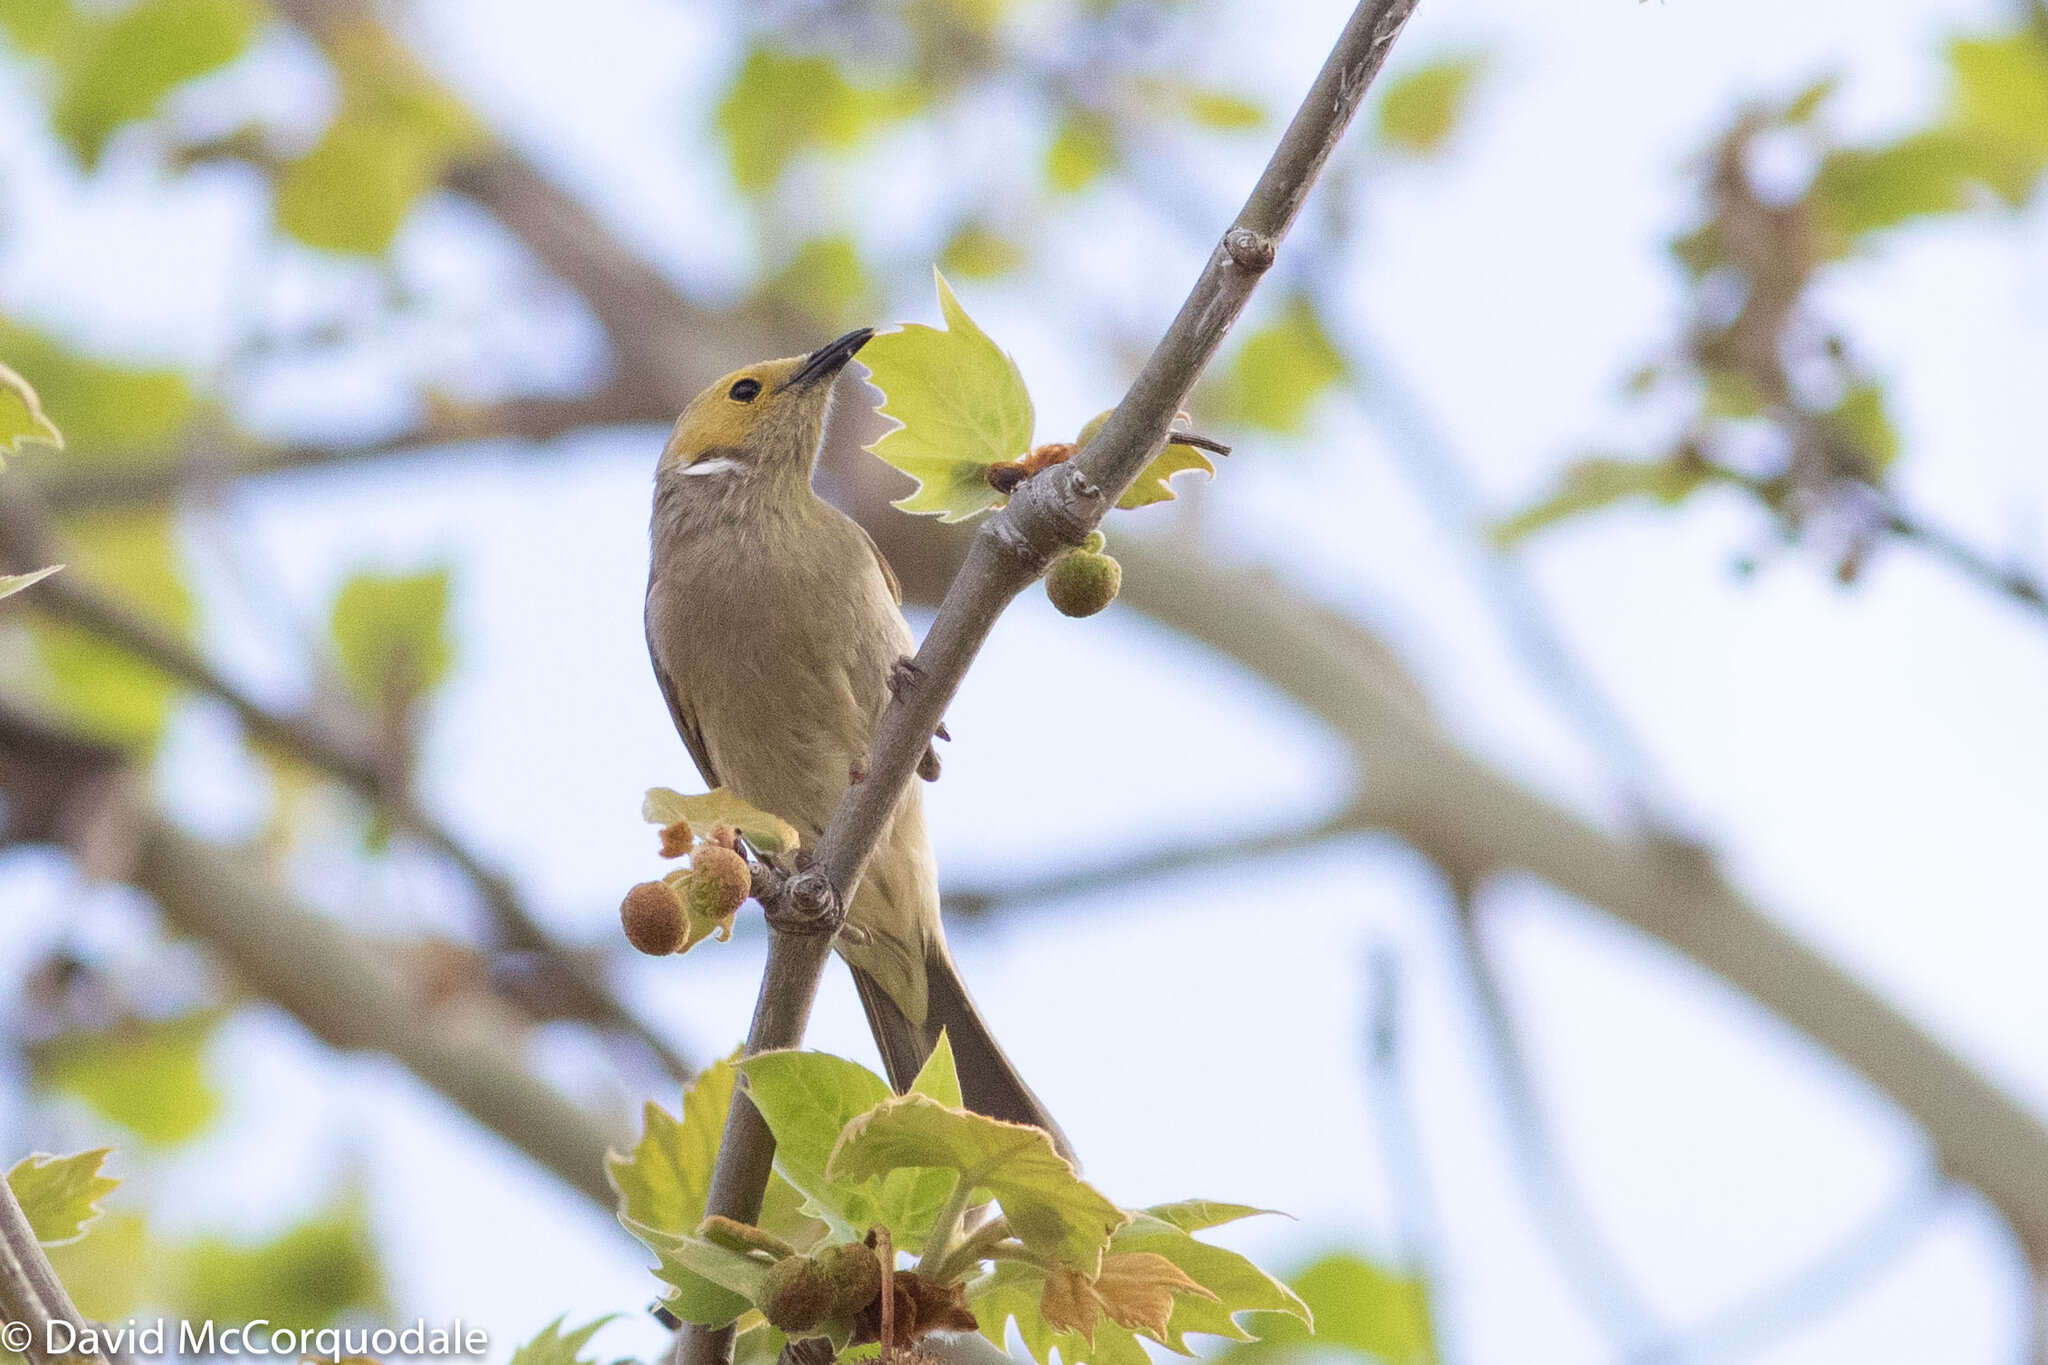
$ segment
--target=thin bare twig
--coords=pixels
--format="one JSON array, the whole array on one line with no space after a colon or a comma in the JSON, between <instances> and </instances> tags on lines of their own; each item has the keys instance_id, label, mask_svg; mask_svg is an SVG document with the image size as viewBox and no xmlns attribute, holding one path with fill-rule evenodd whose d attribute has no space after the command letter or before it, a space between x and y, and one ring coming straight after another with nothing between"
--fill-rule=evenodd
<instances>
[{"instance_id":1,"label":"thin bare twig","mask_svg":"<svg viewBox=\"0 0 2048 1365\"><path fill-rule=\"evenodd\" d=\"M1476 888L1465 878L1449 875L1453 940L1494 1066L1494 1079L1507 1116L1510 1148L1526 1195L1558 1259L1584 1299L1600 1314L1631 1358L1667 1334L1616 1251L1609 1245L1559 1150L1505 993L1478 933Z\"/></svg>"},{"instance_id":2,"label":"thin bare twig","mask_svg":"<svg viewBox=\"0 0 2048 1365\"><path fill-rule=\"evenodd\" d=\"M175 635L98 590L77 574L65 573L45 581L34 594L24 594L21 606L75 626L147 663L178 682L227 704L255 741L288 753L350 786L458 868L474 886L508 947L546 957L575 995L579 1012L638 1042L679 1079L693 1074L693 1068L655 1029L628 1010L591 967L548 932L525 905L511 884L442 822L423 809L359 735L368 733L366 725L345 736L313 716L282 713L263 705ZM50 535L30 497L19 490L0 491L0 559L29 562L54 551Z\"/></svg>"},{"instance_id":3,"label":"thin bare twig","mask_svg":"<svg viewBox=\"0 0 2048 1365\"><path fill-rule=\"evenodd\" d=\"M1281 240L1413 8L1416 0L1363 0L1351 17L1245 205L1138 377L1094 441L1071 462L1026 480L1004 508L982 523L917 655L912 683L898 690L876 728L864 779L844 795L816 848L815 861L788 881L771 912L771 944L747 1052L793 1046L801 1039L832 937L819 929L837 927L869 857L969 665L1002 611L1063 550L1080 544L1165 441L1169 425L1272 261ZM751 1103L734 1097L706 1211L750 1221L757 1215L773 1154L773 1140ZM684 1365L724 1365L731 1357L731 1332L693 1328L686 1331L678 1355Z\"/></svg>"}]
</instances>

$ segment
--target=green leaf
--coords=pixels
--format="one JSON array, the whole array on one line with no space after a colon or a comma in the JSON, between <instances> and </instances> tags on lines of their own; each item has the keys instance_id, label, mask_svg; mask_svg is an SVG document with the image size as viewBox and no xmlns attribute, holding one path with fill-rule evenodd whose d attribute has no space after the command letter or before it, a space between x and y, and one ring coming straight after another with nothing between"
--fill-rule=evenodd
<instances>
[{"instance_id":1,"label":"green leaf","mask_svg":"<svg viewBox=\"0 0 2048 1365\"><path fill-rule=\"evenodd\" d=\"M487 142L485 134L469 113L376 24L345 25L328 45L342 86L341 108L315 147L280 171L274 207L278 228L309 246L337 252L375 256L387 249L418 200L439 183L450 162Z\"/></svg>"},{"instance_id":2,"label":"green leaf","mask_svg":"<svg viewBox=\"0 0 2048 1365\"><path fill-rule=\"evenodd\" d=\"M4 363L0 363L0 468L4 468L6 455L19 453L23 442L33 442L60 449L64 446L60 432L44 413L39 396L27 380Z\"/></svg>"},{"instance_id":3,"label":"green leaf","mask_svg":"<svg viewBox=\"0 0 2048 1365\"><path fill-rule=\"evenodd\" d=\"M1140 473L1116 504L1119 509L1132 509L1177 498L1169 481L1174 474L1195 469L1214 476L1215 469L1206 452L1194 446L1172 440ZM1074 443L1076 454L1085 449L1105 425L1113 410L1106 410L1085 423Z\"/></svg>"},{"instance_id":4,"label":"green leaf","mask_svg":"<svg viewBox=\"0 0 2048 1365\"><path fill-rule=\"evenodd\" d=\"M43 410L63 429L73 462L159 460L171 457L178 448L177 438L194 413L197 400L183 376L173 370L124 367L81 355L43 333L0 320L0 351L24 372L34 375Z\"/></svg>"},{"instance_id":5,"label":"green leaf","mask_svg":"<svg viewBox=\"0 0 2048 1365\"><path fill-rule=\"evenodd\" d=\"M177 1251L170 1297L185 1317L239 1323L264 1318L277 1328L307 1331L329 1326L353 1310L376 1311L385 1308L385 1295L363 1200L351 1196L267 1242L251 1246L207 1238Z\"/></svg>"},{"instance_id":6,"label":"green leaf","mask_svg":"<svg viewBox=\"0 0 2048 1365\"><path fill-rule=\"evenodd\" d=\"M78 19L55 50L58 74L51 119L57 133L88 168L96 163L109 136L123 123L151 116L164 96L183 83L227 64L245 51L263 17L256 0L141 0L110 15Z\"/></svg>"},{"instance_id":7,"label":"green leaf","mask_svg":"<svg viewBox=\"0 0 2048 1365\"><path fill-rule=\"evenodd\" d=\"M0 0L0 27L17 50L26 55L48 55L69 30L74 16L68 0Z\"/></svg>"},{"instance_id":8,"label":"green leaf","mask_svg":"<svg viewBox=\"0 0 2048 1365\"><path fill-rule=\"evenodd\" d=\"M118 1187L120 1182L99 1173L112 1148L99 1148L64 1157L35 1154L21 1160L7 1173L8 1184L23 1210L37 1241L46 1247L78 1239L101 1213L97 1202Z\"/></svg>"},{"instance_id":9,"label":"green leaf","mask_svg":"<svg viewBox=\"0 0 2048 1365\"><path fill-rule=\"evenodd\" d=\"M1094 183L1116 163L1117 151L1113 131L1107 121L1095 114L1074 109L1066 115L1045 154L1044 173L1048 186L1058 193L1076 193Z\"/></svg>"},{"instance_id":10,"label":"green leaf","mask_svg":"<svg viewBox=\"0 0 2048 1365\"><path fill-rule=\"evenodd\" d=\"M374 714L400 714L444 681L452 668L454 653L448 630L450 571L443 567L414 573L388 574L361 570L347 579L337 593L329 616L341 679Z\"/></svg>"},{"instance_id":11,"label":"green leaf","mask_svg":"<svg viewBox=\"0 0 2048 1365\"><path fill-rule=\"evenodd\" d=\"M532 1339L515 1350L509 1365L591 1365L581 1358L582 1349L599 1330L614 1320L617 1314L607 1314L571 1331L563 1331L566 1315L557 1318Z\"/></svg>"},{"instance_id":12,"label":"green leaf","mask_svg":"<svg viewBox=\"0 0 2048 1365\"><path fill-rule=\"evenodd\" d=\"M1031 399L1016 365L967 315L944 277L934 270L945 330L914 323L875 337L864 346L861 359L871 372L871 382L886 395L879 411L901 424L867 448L880 458L919 481L917 490L894 505L904 510L958 522L1000 504L1004 499L986 480L990 465L1016 459L1030 447L1034 419Z\"/></svg>"},{"instance_id":13,"label":"green leaf","mask_svg":"<svg viewBox=\"0 0 2048 1365\"><path fill-rule=\"evenodd\" d=\"M845 150L878 125L910 116L926 103L929 95L921 86L909 83L863 89L852 84L836 61L821 55L799 55L760 42L750 49L719 102L715 118L736 184L750 195L771 189L798 155L814 150Z\"/></svg>"},{"instance_id":14,"label":"green leaf","mask_svg":"<svg viewBox=\"0 0 2048 1365\"><path fill-rule=\"evenodd\" d=\"M204 1055L220 1017L207 1010L162 1021L134 1021L105 1032L63 1034L33 1048L31 1056L38 1081L45 1086L76 1095L103 1117L121 1124L150 1144L176 1144L193 1138L211 1122L220 1108L220 1098L207 1073Z\"/></svg>"},{"instance_id":15,"label":"green leaf","mask_svg":"<svg viewBox=\"0 0 2048 1365\"><path fill-rule=\"evenodd\" d=\"M878 1223L889 1227L904 1251L920 1251L926 1233L953 1187L953 1178L941 1171L904 1170L853 1180L828 1174L830 1156L847 1125L892 1098L886 1081L851 1061L816 1051L768 1052L739 1062L751 1097L776 1138L776 1171L806 1198L806 1209L824 1219L837 1239L854 1240ZM938 1048L919 1075L920 1092L944 1101L949 1092L957 1104L958 1086L949 1045Z\"/></svg>"},{"instance_id":16,"label":"green leaf","mask_svg":"<svg viewBox=\"0 0 2048 1365\"><path fill-rule=\"evenodd\" d=\"M1256 1365L1278 1352L1291 1354L1301 1348L1333 1348L1357 1353L1391 1365L1428 1365L1436 1359L1427 1283L1416 1275L1393 1271L1356 1255L1337 1252L1321 1258L1292 1278L1294 1289L1313 1312L1313 1331L1291 1319L1262 1316L1256 1323L1261 1339L1257 1345L1236 1347L1217 1359L1233 1365Z\"/></svg>"},{"instance_id":17,"label":"green leaf","mask_svg":"<svg viewBox=\"0 0 2048 1365\"><path fill-rule=\"evenodd\" d=\"M1141 1212L1189 1234L1255 1216L1278 1215L1278 1211L1249 1206L1205 1200L1186 1200L1149 1207Z\"/></svg>"},{"instance_id":18,"label":"green leaf","mask_svg":"<svg viewBox=\"0 0 2048 1365\"><path fill-rule=\"evenodd\" d=\"M1455 131L1473 87L1485 68L1485 58L1474 53L1432 62L1405 73L1388 85L1378 108L1378 137L1387 147L1414 155L1425 155L1440 151Z\"/></svg>"},{"instance_id":19,"label":"green leaf","mask_svg":"<svg viewBox=\"0 0 2048 1365\"><path fill-rule=\"evenodd\" d=\"M1754 379L1743 371L1716 367L1705 369L1703 376L1705 386L1703 412L1706 417L1718 419L1746 419L1761 416L1769 406L1766 398Z\"/></svg>"},{"instance_id":20,"label":"green leaf","mask_svg":"<svg viewBox=\"0 0 2048 1365\"><path fill-rule=\"evenodd\" d=\"M609 1152L605 1162L608 1179L618 1196L620 1216L663 1232L675 1234L694 1232L705 1216L705 1203L736 1076L732 1064L721 1060L700 1072L684 1095L680 1117L671 1115L650 1099L644 1106L642 1137L629 1153Z\"/></svg>"},{"instance_id":21,"label":"green leaf","mask_svg":"<svg viewBox=\"0 0 2048 1365\"><path fill-rule=\"evenodd\" d=\"M1245 97L1222 91L1194 89L1183 91L1185 112L1190 120L1201 126L1221 131L1248 131L1260 129L1266 125L1266 112L1258 103Z\"/></svg>"},{"instance_id":22,"label":"green leaf","mask_svg":"<svg viewBox=\"0 0 2048 1365\"><path fill-rule=\"evenodd\" d=\"M1982 143L1956 131L1936 130L1915 133L1888 145L1872 148L1837 148L1825 156L1809 195L1829 255L1840 255L1867 234L1898 226L1915 218L1956 212L1971 205L1971 185L1985 182L1988 163Z\"/></svg>"},{"instance_id":23,"label":"green leaf","mask_svg":"<svg viewBox=\"0 0 2048 1365\"><path fill-rule=\"evenodd\" d=\"M1986 179L2010 204L2024 203L2048 166L2048 33L2039 24L2023 24L2007 35L1954 41L1949 50L1952 79L1950 122L1983 141L1980 169Z\"/></svg>"},{"instance_id":24,"label":"green leaf","mask_svg":"<svg viewBox=\"0 0 2048 1365\"><path fill-rule=\"evenodd\" d=\"M1314 1323L1309 1307L1294 1292L1240 1254L1197 1239L1172 1221L1150 1213L1136 1216L1112 1238L1111 1251L1116 1253L1149 1252L1168 1259L1211 1297L1178 1298L1164 1341L1176 1350L1186 1351L1185 1335L1193 1332L1243 1341L1266 1332L1254 1332L1237 1321L1238 1314L1259 1313L1258 1323L1270 1325L1272 1314L1287 1314L1302 1324ZM1211 1210L1234 1206L1204 1206ZM1187 1212L1186 1206L1169 1206Z\"/></svg>"},{"instance_id":25,"label":"green leaf","mask_svg":"<svg viewBox=\"0 0 2048 1365\"><path fill-rule=\"evenodd\" d=\"M1228 368L1210 384L1206 396L1221 421L1283 433L1298 433L1305 425L1318 399L1349 372L1343 357L1325 329L1315 307L1304 294L1290 296L1277 318L1252 333L1241 345Z\"/></svg>"},{"instance_id":26,"label":"green leaf","mask_svg":"<svg viewBox=\"0 0 2048 1365\"><path fill-rule=\"evenodd\" d=\"M827 1174L835 1181L873 1177L906 1167L929 1167L958 1172L972 1188L989 1190L1000 1203L1013 1230L1027 1246L1089 1276L1096 1273L1112 1232L1129 1218L1080 1177L1042 1129L997 1120L939 1103L927 1095L910 1094L890 1099L851 1122L842 1133L827 1164Z\"/></svg>"},{"instance_id":27,"label":"green leaf","mask_svg":"<svg viewBox=\"0 0 2048 1365\"><path fill-rule=\"evenodd\" d=\"M695 831L707 834L715 825L726 824L739 832L755 850L765 854L782 854L798 848L799 834L790 823L750 805L722 786L700 795L685 795L668 788L650 788L643 798L642 815L647 822L661 827L686 820Z\"/></svg>"},{"instance_id":28,"label":"green leaf","mask_svg":"<svg viewBox=\"0 0 2048 1365\"><path fill-rule=\"evenodd\" d=\"M949 1036L942 1030L936 1045L910 1086L908 1093L924 1095L948 1107L965 1107L955 1057Z\"/></svg>"},{"instance_id":29,"label":"green leaf","mask_svg":"<svg viewBox=\"0 0 2048 1365\"><path fill-rule=\"evenodd\" d=\"M1899 437L1886 409L1883 391L1873 383L1862 383L1851 388L1832 412L1828 414L1828 419L1855 448L1873 477L1880 475L1896 460L1900 447Z\"/></svg>"},{"instance_id":30,"label":"green leaf","mask_svg":"<svg viewBox=\"0 0 2048 1365\"><path fill-rule=\"evenodd\" d=\"M1697 461L1678 457L1653 462L1605 457L1586 458L1569 464L1557 489L1547 497L1494 525L1491 537L1495 544L1504 548L1571 517L1633 498L1646 497L1666 505L1675 505L1710 480L1711 473Z\"/></svg>"},{"instance_id":31,"label":"green leaf","mask_svg":"<svg viewBox=\"0 0 2048 1365\"><path fill-rule=\"evenodd\" d=\"M958 228L942 249L939 264L944 271L966 278L989 278L1007 274L1023 265L1029 257L1023 246L984 223L970 221Z\"/></svg>"},{"instance_id":32,"label":"green leaf","mask_svg":"<svg viewBox=\"0 0 2048 1365\"><path fill-rule=\"evenodd\" d=\"M9 575L0 575L0 600L8 597L61 570L65 566L59 565L52 565L28 573Z\"/></svg>"},{"instance_id":33,"label":"green leaf","mask_svg":"<svg viewBox=\"0 0 2048 1365\"><path fill-rule=\"evenodd\" d=\"M721 1326L745 1309L728 1289L691 1272L674 1254L670 1239L694 1233L705 1217L706 1199L737 1076L732 1064L721 1061L701 1071L684 1096L680 1119L650 1101L644 1107L644 1133L630 1153L606 1155L607 1177L618 1195L620 1221L662 1259L657 1275L676 1291L664 1302L683 1320Z\"/></svg>"},{"instance_id":34,"label":"green leaf","mask_svg":"<svg viewBox=\"0 0 2048 1365\"><path fill-rule=\"evenodd\" d=\"M676 1291L662 1302L681 1320L715 1328L730 1325L764 1297L768 1261L692 1236L670 1235L623 1218L626 1229L658 1255L657 1277Z\"/></svg>"}]
</instances>

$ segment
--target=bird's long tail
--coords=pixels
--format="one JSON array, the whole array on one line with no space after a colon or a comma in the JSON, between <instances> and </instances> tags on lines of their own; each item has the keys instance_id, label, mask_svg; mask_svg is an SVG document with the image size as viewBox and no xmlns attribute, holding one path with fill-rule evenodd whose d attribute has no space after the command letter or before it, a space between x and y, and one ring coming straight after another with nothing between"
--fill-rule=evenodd
<instances>
[{"instance_id":1,"label":"bird's long tail","mask_svg":"<svg viewBox=\"0 0 2048 1365\"><path fill-rule=\"evenodd\" d=\"M1046 1131L1064 1157L1077 1160L1065 1135L1001 1049L973 1003L952 960L942 946L934 946L927 959L927 1017L923 1025L913 1024L873 977L855 966L851 970L893 1090L905 1092L936 1046L941 1030L948 1037L954 1055L966 1108L989 1117L1038 1127Z\"/></svg>"}]
</instances>

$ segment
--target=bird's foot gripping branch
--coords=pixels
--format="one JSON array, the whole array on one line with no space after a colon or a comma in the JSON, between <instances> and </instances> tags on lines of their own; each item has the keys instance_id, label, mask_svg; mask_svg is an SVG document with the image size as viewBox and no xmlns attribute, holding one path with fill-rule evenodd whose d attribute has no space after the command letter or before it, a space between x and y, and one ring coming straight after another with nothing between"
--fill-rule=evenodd
<instances>
[{"instance_id":1,"label":"bird's foot gripping branch","mask_svg":"<svg viewBox=\"0 0 2048 1365\"><path fill-rule=\"evenodd\" d=\"M1203 1200L1125 1211L1083 1180L1040 1129L990 1119L964 1109L952 1053L944 1039L907 1094L895 1095L882 1078L851 1062L816 1052L773 1051L710 1068L695 1081L677 1118L650 1103L640 1143L607 1161L623 1224L657 1256L666 1310L685 1322L737 1329L736 1354L744 1362L773 1360L787 1342L820 1337L842 1354L891 1353L935 1332L980 1332L1001 1345L1011 1322L1041 1365L1056 1347L1065 1364L1146 1365L1140 1336L1187 1355L1190 1333L1252 1341L1277 1313L1308 1322L1308 1311L1292 1292L1244 1258L1193 1234L1262 1211ZM758 1225L705 1215L713 1161L737 1085L742 1085L776 1139L774 1171Z\"/></svg>"}]
</instances>

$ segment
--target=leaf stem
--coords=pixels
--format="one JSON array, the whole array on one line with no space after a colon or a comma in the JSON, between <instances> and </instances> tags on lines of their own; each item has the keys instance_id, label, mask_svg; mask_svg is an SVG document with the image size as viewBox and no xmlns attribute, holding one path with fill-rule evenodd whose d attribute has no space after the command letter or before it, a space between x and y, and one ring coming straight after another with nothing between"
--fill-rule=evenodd
<instances>
[{"instance_id":1,"label":"leaf stem","mask_svg":"<svg viewBox=\"0 0 2048 1365\"><path fill-rule=\"evenodd\" d=\"M972 1172L962 1171L957 1176L954 1188L936 1215L918 1266L919 1274L930 1279L941 1279L939 1268L951 1258L972 1191Z\"/></svg>"},{"instance_id":2,"label":"leaf stem","mask_svg":"<svg viewBox=\"0 0 2048 1365\"><path fill-rule=\"evenodd\" d=\"M982 1259L992 1256L998 1246L1010 1237L1010 1228L1006 1218L998 1214L971 1234L947 1255L927 1277L946 1283L963 1276ZM1016 1243L1017 1249L1022 1250L1022 1243Z\"/></svg>"}]
</instances>

